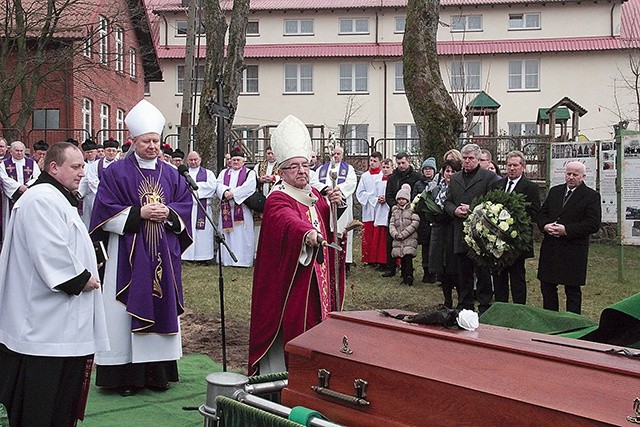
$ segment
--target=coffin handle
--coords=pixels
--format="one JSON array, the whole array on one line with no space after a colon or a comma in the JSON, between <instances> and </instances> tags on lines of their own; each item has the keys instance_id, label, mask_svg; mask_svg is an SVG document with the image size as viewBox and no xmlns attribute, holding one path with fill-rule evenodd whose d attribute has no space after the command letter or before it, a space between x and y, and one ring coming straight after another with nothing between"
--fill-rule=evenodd
<instances>
[{"instance_id":1,"label":"coffin handle","mask_svg":"<svg viewBox=\"0 0 640 427\"><path fill-rule=\"evenodd\" d=\"M325 396L356 406L369 406L370 402L366 400L366 390L368 382L362 379L356 379L354 382L355 396L351 396L344 393L338 392L330 389L329 384L330 372L325 369L319 369L318 374L319 385L315 386L311 386L311 389L319 395Z\"/></svg>"}]
</instances>

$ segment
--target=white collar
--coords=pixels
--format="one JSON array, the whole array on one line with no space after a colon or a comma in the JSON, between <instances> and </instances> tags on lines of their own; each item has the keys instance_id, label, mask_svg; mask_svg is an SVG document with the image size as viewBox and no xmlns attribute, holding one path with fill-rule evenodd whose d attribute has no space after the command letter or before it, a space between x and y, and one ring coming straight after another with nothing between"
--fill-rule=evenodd
<instances>
[{"instance_id":1,"label":"white collar","mask_svg":"<svg viewBox=\"0 0 640 427\"><path fill-rule=\"evenodd\" d=\"M134 151L134 155L137 161L140 168L143 169L155 169L156 167L157 162L157 158L151 159L152 160L143 159L138 155Z\"/></svg>"}]
</instances>

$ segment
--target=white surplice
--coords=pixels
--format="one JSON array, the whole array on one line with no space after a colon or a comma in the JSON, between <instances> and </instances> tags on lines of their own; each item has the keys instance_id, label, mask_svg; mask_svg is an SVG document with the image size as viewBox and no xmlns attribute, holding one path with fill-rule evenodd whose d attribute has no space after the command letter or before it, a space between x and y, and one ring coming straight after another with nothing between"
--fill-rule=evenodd
<instances>
[{"instance_id":1,"label":"white surplice","mask_svg":"<svg viewBox=\"0 0 640 427\"><path fill-rule=\"evenodd\" d=\"M2 185L2 222L4 233L6 235L11 211L11 198L21 185L31 185L37 179L41 172L36 162L34 160L32 176L27 182L24 182L24 178L23 169L26 162L24 158L20 160L12 159L16 168L16 174L17 180L8 175L4 162L0 160L0 181Z\"/></svg>"},{"instance_id":2,"label":"white surplice","mask_svg":"<svg viewBox=\"0 0 640 427\"><path fill-rule=\"evenodd\" d=\"M193 243L182 253L182 260L199 261L210 260L214 258L214 230L208 219L204 218L204 229L196 229L198 213L201 209L195 199L194 201L191 215L192 233ZM198 199L207 199L204 203L207 215L212 219L212 198L216 196L217 182L215 175L212 171L206 169L206 181L197 181L198 189L196 192ZM189 174L195 182L200 168L200 167L196 168L189 168Z\"/></svg>"}]
</instances>

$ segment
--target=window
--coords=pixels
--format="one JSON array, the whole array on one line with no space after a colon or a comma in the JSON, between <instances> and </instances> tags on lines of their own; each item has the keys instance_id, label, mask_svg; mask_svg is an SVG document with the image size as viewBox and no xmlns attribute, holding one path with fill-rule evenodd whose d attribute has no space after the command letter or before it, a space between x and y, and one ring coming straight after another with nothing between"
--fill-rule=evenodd
<instances>
[{"instance_id":1,"label":"window","mask_svg":"<svg viewBox=\"0 0 640 427\"><path fill-rule=\"evenodd\" d=\"M183 37L187 35L188 29L188 22L186 21L176 21L175 31L175 35L178 37ZM197 25L197 30L196 34L205 34L205 30L203 25L200 21L198 27Z\"/></svg>"},{"instance_id":2,"label":"window","mask_svg":"<svg viewBox=\"0 0 640 427\"><path fill-rule=\"evenodd\" d=\"M83 98L82 103L82 111L81 109L82 116L83 128L90 136L93 133L92 128L92 101L87 98Z\"/></svg>"},{"instance_id":3,"label":"window","mask_svg":"<svg viewBox=\"0 0 640 427\"><path fill-rule=\"evenodd\" d=\"M516 61L509 61L508 67L509 71L509 82L508 80L509 90L535 90L539 89L539 60L520 60Z\"/></svg>"},{"instance_id":4,"label":"window","mask_svg":"<svg viewBox=\"0 0 640 427\"><path fill-rule=\"evenodd\" d=\"M106 65L108 64L108 22L106 18L101 16L99 20L99 28L98 32L99 36L99 59L101 64Z\"/></svg>"},{"instance_id":5,"label":"window","mask_svg":"<svg viewBox=\"0 0 640 427\"><path fill-rule=\"evenodd\" d=\"M120 73L124 72L123 42L124 32L121 27L116 27L114 32L115 44L115 67L116 71Z\"/></svg>"},{"instance_id":6,"label":"window","mask_svg":"<svg viewBox=\"0 0 640 427\"><path fill-rule=\"evenodd\" d=\"M309 93L313 92L313 67L309 64L286 64L284 70L284 93Z\"/></svg>"},{"instance_id":7,"label":"window","mask_svg":"<svg viewBox=\"0 0 640 427\"><path fill-rule=\"evenodd\" d=\"M258 36L259 34L259 21L248 21L247 24L246 31L246 35L249 36Z\"/></svg>"},{"instance_id":8,"label":"window","mask_svg":"<svg viewBox=\"0 0 640 427\"><path fill-rule=\"evenodd\" d=\"M535 122L508 122L509 135L514 136L533 135L537 134L537 126Z\"/></svg>"},{"instance_id":9,"label":"window","mask_svg":"<svg viewBox=\"0 0 640 427\"><path fill-rule=\"evenodd\" d=\"M131 48L129 52L130 69L129 70L130 77L131 79L135 79L137 78L136 73L136 66L137 56L135 48Z\"/></svg>"},{"instance_id":10,"label":"window","mask_svg":"<svg viewBox=\"0 0 640 427\"><path fill-rule=\"evenodd\" d=\"M405 91L403 75L403 62L399 61L395 63L395 80L394 91L397 92L403 92Z\"/></svg>"},{"instance_id":11,"label":"window","mask_svg":"<svg viewBox=\"0 0 640 427\"><path fill-rule=\"evenodd\" d=\"M195 93L200 94L203 86L205 73L205 65L198 65L194 70L193 80L195 84ZM184 64L177 67L177 93L183 93L184 88L185 68Z\"/></svg>"},{"instance_id":12,"label":"window","mask_svg":"<svg viewBox=\"0 0 640 427\"><path fill-rule=\"evenodd\" d=\"M314 21L310 19L304 20L284 20L284 35L314 35Z\"/></svg>"},{"instance_id":13,"label":"window","mask_svg":"<svg viewBox=\"0 0 640 427\"><path fill-rule=\"evenodd\" d=\"M32 122L32 129L59 129L60 110L56 109L40 109L33 111Z\"/></svg>"},{"instance_id":14,"label":"window","mask_svg":"<svg viewBox=\"0 0 640 427\"><path fill-rule=\"evenodd\" d=\"M348 63L339 65L339 92L368 92L368 63Z\"/></svg>"},{"instance_id":15,"label":"window","mask_svg":"<svg viewBox=\"0 0 640 427\"><path fill-rule=\"evenodd\" d=\"M405 152L409 154L415 154L420 152L419 142L417 128L414 124L394 124L395 132L395 153Z\"/></svg>"},{"instance_id":16,"label":"window","mask_svg":"<svg viewBox=\"0 0 640 427\"><path fill-rule=\"evenodd\" d=\"M451 17L451 21L450 32L467 32L482 31L483 29L482 15L456 15Z\"/></svg>"},{"instance_id":17,"label":"window","mask_svg":"<svg viewBox=\"0 0 640 427\"><path fill-rule=\"evenodd\" d=\"M108 139L107 131L109 128L109 106L105 104L101 104L100 109L100 142L103 143Z\"/></svg>"},{"instance_id":18,"label":"window","mask_svg":"<svg viewBox=\"0 0 640 427\"><path fill-rule=\"evenodd\" d=\"M535 29L541 29L541 17L540 13L524 13L519 14L509 14L509 29L512 30Z\"/></svg>"},{"instance_id":19,"label":"window","mask_svg":"<svg viewBox=\"0 0 640 427\"><path fill-rule=\"evenodd\" d=\"M92 36L90 33L85 39L83 43L83 55L89 58L91 58L92 54L92 47L93 41Z\"/></svg>"},{"instance_id":20,"label":"window","mask_svg":"<svg viewBox=\"0 0 640 427\"><path fill-rule=\"evenodd\" d=\"M395 20L395 33L404 33L405 31L406 21L406 17L396 17Z\"/></svg>"},{"instance_id":21,"label":"window","mask_svg":"<svg viewBox=\"0 0 640 427\"><path fill-rule=\"evenodd\" d=\"M451 91L455 92L480 91L481 69L481 61L453 61L451 64Z\"/></svg>"},{"instance_id":22,"label":"window","mask_svg":"<svg viewBox=\"0 0 640 427\"><path fill-rule=\"evenodd\" d=\"M243 71L242 76L242 84L241 93L258 93L258 65L247 65Z\"/></svg>"},{"instance_id":23,"label":"window","mask_svg":"<svg viewBox=\"0 0 640 427\"><path fill-rule=\"evenodd\" d=\"M340 125L340 134L345 136L343 137L349 141L346 141L346 151L351 154L358 155L368 155L368 124L359 124L357 125Z\"/></svg>"},{"instance_id":24,"label":"window","mask_svg":"<svg viewBox=\"0 0 640 427\"><path fill-rule=\"evenodd\" d=\"M124 142L124 118L125 114L124 110L120 109L117 109L116 114L116 138L122 145Z\"/></svg>"},{"instance_id":25,"label":"window","mask_svg":"<svg viewBox=\"0 0 640 427\"><path fill-rule=\"evenodd\" d=\"M366 18L358 18L354 19L339 19L339 34L369 34L369 20Z\"/></svg>"}]
</instances>

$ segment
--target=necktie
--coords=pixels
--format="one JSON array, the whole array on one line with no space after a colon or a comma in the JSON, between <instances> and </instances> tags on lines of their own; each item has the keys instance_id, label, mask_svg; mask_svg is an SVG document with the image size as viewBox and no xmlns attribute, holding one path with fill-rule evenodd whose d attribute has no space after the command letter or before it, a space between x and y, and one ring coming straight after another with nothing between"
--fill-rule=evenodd
<instances>
[{"instance_id":1,"label":"necktie","mask_svg":"<svg viewBox=\"0 0 640 427\"><path fill-rule=\"evenodd\" d=\"M570 197L572 193L573 190L571 188L565 195L563 201L563 206L564 206Z\"/></svg>"},{"instance_id":2,"label":"necktie","mask_svg":"<svg viewBox=\"0 0 640 427\"><path fill-rule=\"evenodd\" d=\"M511 180L509 180L507 186L506 193L511 193L513 186L513 181Z\"/></svg>"}]
</instances>

